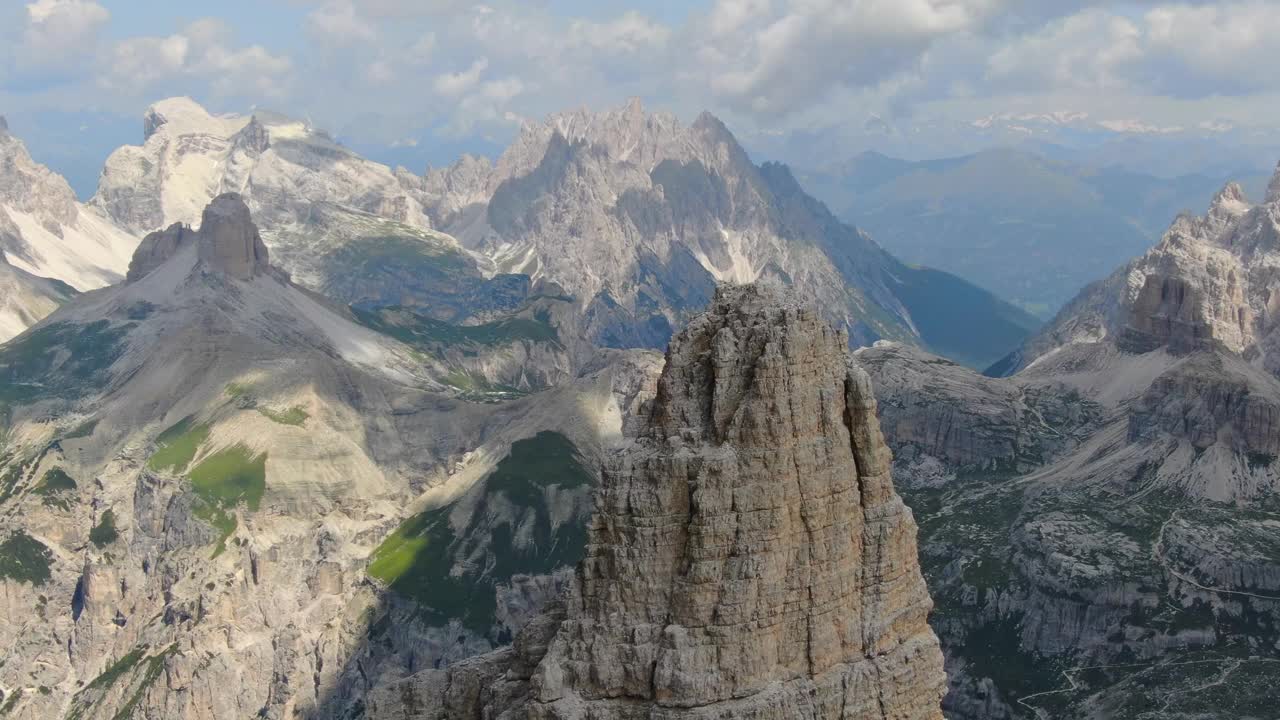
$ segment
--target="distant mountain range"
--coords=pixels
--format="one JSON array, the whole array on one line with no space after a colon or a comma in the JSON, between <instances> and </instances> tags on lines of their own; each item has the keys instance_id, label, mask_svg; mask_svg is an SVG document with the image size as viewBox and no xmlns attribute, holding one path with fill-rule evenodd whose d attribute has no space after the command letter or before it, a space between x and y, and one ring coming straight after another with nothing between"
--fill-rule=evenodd
<instances>
[{"instance_id":1,"label":"distant mountain range","mask_svg":"<svg viewBox=\"0 0 1280 720\"><path fill-rule=\"evenodd\" d=\"M552 314L563 335L610 348L660 348L691 311L702 307L717 282L772 278L804 289L861 344L887 337L916 343L980 368L1018 344L1038 324L1034 318L953 276L901 263L857 228L843 223L801 189L785 165L753 163L723 123L707 113L687 128L669 114L648 114L636 101L614 111L565 113L528 126L496 161L470 156L422 176L365 159L310 124L274 113L214 115L186 97L157 102L145 113L143 144L120 147L107 159L95 194L81 209L62 180L56 194L26 186L22 203L58 203L87 217L101 218L126 253L141 235L177 223L194 224L206 203L223 192L239 192L252 210L276 262L303 286L366 311L401 306L431 322L471 325L500 321L542 297L565 298ZM88 254L104 278L118 277L125 255L118 252L110 261ZM566 356L556 361L566 373L576 361ZM520 372L544 377L545 367ZM12 145L31 164L20 143ZM37 165L43 177L58 177Z\"/></svg>"},{"instance_id":2,"label":"distant mountain range","mask_svg":"<svg viewBox=\"0 0 1280 720\"><path fill-rule=\"evenodd\" d=\"M795 167L818 168L841 162L863 152L877 152L914 161L974 154L992 149L1011 148L1087 167L1110 166L1164 178L1200 173L1215 177L1236 174L1270 173L1270 159L1280 154L1280 131L1273 128L1237 125L1227 121L1211 121L1185 126L1163 124L1125 116L1097 117L1078 111L1052 112L1003 112L966 119L921 115L895 119L870 114L860 121L854 117L832 126L786 131L748 133L742 139L753 155L764 159L784 161Z\"/></svg>"},{"instance_id":3,"label":"distant mountain range","mask_svg":"<svg viewBox=\"0 0 1280 720\"><path fill-rule=\"evenodd\" d=\"M1167 179L1110 166L1096 167L1056 160L1021 150L999 149L956 158L911 162L867 151L844 163L798 173L801 183L848 221L859 224L895 255L908 262L932 266L963 277L1041 317L1048 317L1083 287L1144 250L1157 239L1171 216L1205 205L1226 179L1198 174ZM1258 173L1237 178L1258 198L1269 175Z\"/></svg>"},{"instance_id":4,"label":"distant mountain range","mask_svg":"<svg viewBox=\"0 0 1280 720\"><path fill-rule=\"evenodd\" d=\"M267 112L219 117L180 97L155 104L144 116L142 142L112 152L93 197L80 204L59 176L31 161L20 141L7 135L0 212L18 228L6 233L0 288L19 287L22 307L0 309L14 337L0 345L0 591L16 612L0 614L0 644L12 650L0 670L0 702L19 717L122 717L361 716L365 695L404 676L501 646L561 592L564 573L585 551L592 496L605 453L643 422L654 398L661 346L712 298L718 281L784 283L821 309L804 332L826 348L890 337L983 365L1025 340L1035 322L954 275L905 265L804 193L784 165L754 165L721 122L706 114L690 127L632 104L607 113L566 113L529 126L496 163L470 158L422 176L369 161L304 122ZM852 392L862 416L871 415L869 391L842 367L821 390L770 378L776 343L801 337L777 315L769 332L742 332L743 357L759 368L760 384L783 393L758 405L775 417L791 417L785 398ZM724 332L693 333L686 365L696 374L706 358L703 340L726 343L738 316L725 308ZM834 404L803 421L825 426L852 465L846 418ZM798 341L785 355L801 374L814 371L814 356ZM768 416L744 410L742 432L756 436ZM727 386L707 376L695 386L724 400ZM879 532L880 504L869 504L868 536ZM922 587L917 578L918 632L925 638ZM163 674L191 679L170 687ZM930 673L930 699L942 679Z\"/></svg>"}]
</instances>

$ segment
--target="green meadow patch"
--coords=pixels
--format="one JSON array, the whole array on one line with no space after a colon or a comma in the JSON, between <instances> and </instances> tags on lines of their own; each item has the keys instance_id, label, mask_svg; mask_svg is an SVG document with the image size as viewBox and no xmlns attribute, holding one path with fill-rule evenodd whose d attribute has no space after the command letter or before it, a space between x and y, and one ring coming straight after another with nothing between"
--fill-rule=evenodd
<instances>
[{"instance_id":1,"label":"green meadow patch","mask_svg":"<svg viewBox=\"0 0 1280 720\"><path fill-rule=\"evenodd\" d=\"M257 510L265 490L265 465L267 457L265 453L254 455L245 445L236 445L208 456L193 468L189 475L193 488L198 496L210 503L224 507L233 507L242 500L251 510Z\"/></svg>"},{"instance_id":2,"label":"green meadow patch","mask_svg":"<svg viewBox=\"0 0 1280 720\"><path fill-rule=\"evenodd\" d=\"M91 529L89 537L90 541L98 548L102 548L115 542L119 536L115 523L114 511L108 508L101 516L97 525Z\"/></svg>"},{"instance_id":3,"label":"green meadow patch","mask_svg":"<svg viewBox=\"0 0 1280 720\"><path fill-rule=\"evenodd\" d=\"M201 424L195 424L193 416L188 416L161 433L157 439L158 449L146 463L151 470L163 472L180 472L188 467L199 449L209 435L209 426Z\"/></svg>"},{"instance_id":4,"label":"green meadow patch","mask_svg":"<svg viewBox=\"0 0 1280 720\"><path fill-rule=\"evenodd\" d=\"M239 444L208 455L191 467L200 447L207 441L210 429L208 425L198 424L189 416L163 432L157 439L158 449L147 462L150 469L165 472L186 472L195 496L191 513L220 532L212 558L225 551L227 540L237 528L235 509L242 501L251 512L258 509L265 490L266 453L253 454L246 446ZM274 421L292 425L302 425L308 416L299 407L272 415L265 410L260 410ZM248 388L233 384L226 389L229 395L237 397L248 392Z\"/></svg>"},{"instance_id":5,"label":"green meadow patch","mask_svg":"<svg viewBox=\"0 0 1280 720\"><path fill-rule=\"evenodd\" d=\"M495 602L494 585L518 574L542 574L579 561L586 543L586 513L553 527L546 491L554 485L564 491L592 484L593 479L572 441L557 432L545 432L517 442L484 482L482 494L463 533L456 535L448 520L453 507L436 508L407 518L372 554L367 573L395 591L419 602L430 622L446 622L455 617L477 632L488 632L494 624ZM531 522L531 535L518 543L511 519L501 517L500 508L517 508L517 523ZM455 557L479 558L462 574L453 573Z\"/></svg>"},{"instance_id":6,"label":"green meadow patch","mask_svg":"<svg viewBox=\"0 0 1280 720\"><path fill-rule=\"evenodd\" d=\"M219 531L220 535L212 557L216 557L226 550L226 541L235 530L237 523L234 510L242 501L250 511L258 510L265 488L266 452L255 455L244 445L236 445L208 456L191 470L189 477L197 497L193 510L195 515Z\"/></svg>"},{"instance_id":7,"label":"green meadow patch","mask_svg":"<svg viewBox=\"0 0 1280 720\"><path fill-rule=\"evenodd\" d=\"M48 582L51 576L50 569L53 556L49 548L22 531L16 531L0 544L0 577L4 577L20 582L26 582L35 585L42 585Z\"/></svg>"},{"instance_id":8,"label":"green meadow patch","mask_svg":"<svg viewBox=\"0 0 1280 720\"><path fill-rule=\"evenodd\" d=\"M66 495L74 491L78 485L63 469L56 467L48 470L42 478L32 489L33 494L42 496L44 505L59 507L64 510L69 509L70 503Z\"/></svg>"},{"instance_id":9,"label":"green meadow patch","mask_svg":"<svg viewBox=\"0 0 1280 720\"><path fill-rule=\"evenodd\" d=\"M560 345L560 338L548 312L544 311L535 312L533 317L513 317L476 325L456 325L431 318L404 307L391 306L370 310L353 307L352 311L362 324L414 346L431 350L441 347L472 344L489 347L523 341Z\"/></svg>"},{"instance_id":10,"label":"green meadow patch","mask_svg":"<svg viewBox=\"0 0 1280 720\"><path fill-rule=\"evenodd\" d=\"M96 429L99 422L97 418L85 421L74 428L62 439L70 440L73 439L80 439L90 437Z\"/></svg>"},{"instance_id":11,"label":"green meadow patch","mask_svg":"<svg viewBox=\"0 0 1280 720\"><path fill-rule=\"evenodd\" d=\"M106 319L89 324L55 323L26 333L0 347L0 405L27 402L43 397L73 397L82 393L84 389L98 385L105 379L106 372L125 351L124 340L133 324L114 327Z\"/></svg>"},{"instance_id":12,"label":"green meadow patch","mask_svg":"<svg viewBox=\"0 0 1280 720\"><path fill-rule=\"evenodd\" d=\"M264 408L257 408L261 414L274 422L284 425L300 427L304 425L310 415L300 406L294 406L286 410L280 411Z\"/></svg>"},{"instance_id":13,"label":"green meadow patch","mask_svg":"<svg viewBox=\"0 0 1280 720\"><path fill-rule=\"evenodd\" d=\"M155 655L147 656L148 644L138 646L112 664L73 697L66 720L81 720L93 710L95 704L101 700L123 679L126 683L127 700L111 720L125 720L132 717L138 705L163 672L166 659L177 652L177 645L172 645Z\"/></svg>"}]
</instances>

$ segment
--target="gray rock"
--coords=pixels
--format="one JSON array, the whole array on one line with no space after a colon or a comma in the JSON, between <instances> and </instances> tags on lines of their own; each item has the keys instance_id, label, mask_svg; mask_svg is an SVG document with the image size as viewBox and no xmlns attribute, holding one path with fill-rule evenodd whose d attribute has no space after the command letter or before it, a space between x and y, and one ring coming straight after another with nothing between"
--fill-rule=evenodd
<instances>
[{"instance_id":1,"label":"gray rock","mask_svg":"<svg viewBox=\"0 0 1280 720\"><path fill-rule=\"evenodd\" d=\"M913 519L892 488L889 451L881 438L868 376L847 360L847 336L822 321L816 311L767 286L721 288L707 313L695 318L673 339L647 426L636 441L609 461L592 523L588 548L563 618L529 624L513 649L410 678L369 698L370 717L687 718L941 718L938 703L945 681L935 639L925 622L931 604L916 562ZM542 654L530 676L532 657L517 663L521 648Z\"/></svg>"},{"instance_id":2,"label":"gray rock","mask_svg":"<svg viewBox=\"0 0 1280 720\"><path fill-rule=\"evenodd\" d=\"M237 194L228 193L216 197L204 211L198 236L199 258L213 268L242 280L249 280L257 274L265 273L269 267L268 252L250 216L249 208Z\"/></svg>"}]
</instances>

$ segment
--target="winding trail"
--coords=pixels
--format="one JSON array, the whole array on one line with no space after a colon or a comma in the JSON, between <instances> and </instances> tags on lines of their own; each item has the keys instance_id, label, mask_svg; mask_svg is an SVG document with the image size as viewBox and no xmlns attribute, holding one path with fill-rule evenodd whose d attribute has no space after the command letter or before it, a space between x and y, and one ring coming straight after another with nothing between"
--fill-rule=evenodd
<instances>
[{"instance_id":1,"label":"winding trail","mask_svg":"<svg viewBox=\"0 0 1280 720\"><path fill-rule=\"evenodd\" d=\"M1220 675L1214 680L1198 686L1172 692L1164 700L1164 704L1157 713L1165 713L1176 696L1201 691L1224 684L1231 674L1246 664L1280 664L1280 659L1256 658L1241 659L1236 658L1211 659L1164 663L1139 663L1079 666L1063 670L1062 674L1071 687L1063 688L1031 694L1017 699L1017 703L1031 711L1038 720L1053 720L1053 716L1047 711L1028 702L1036 698L1059 694L1071 693L1081 689L1074 673L1092 669L1109 669L1140 668L1144 670L1206 664L1222 664Z\"/></svg>"},{"instance_id":2,"label":"winding trail","mask_svg":"<svg viewBox=\"0 0 1280 720\"><path fill-rule=\"evenodd\" d=\"M1164 536L1168 525L1174 521L1183 510L1178 508L1170 516L1161 526L1154 544L1152 554L1158 565L1171 575L1184 582L1203 591L1224 595L1230 595L1250 597L1273 602L1280 602L1280 596L1276 596L1237 590L1229 590L1203 585L1187 575L1174 569L1171 562L1165 557Z\"/></svg>"}]
</instances>

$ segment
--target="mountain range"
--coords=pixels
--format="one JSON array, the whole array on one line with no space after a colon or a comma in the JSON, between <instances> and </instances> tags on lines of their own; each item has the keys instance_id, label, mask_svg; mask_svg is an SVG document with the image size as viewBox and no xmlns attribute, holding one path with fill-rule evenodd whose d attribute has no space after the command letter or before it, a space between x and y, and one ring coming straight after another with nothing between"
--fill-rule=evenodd
<instances>
[{"instance_id":1,"label":"mountain range","mask_svg":"<svg viewBox=\"0 0 1280 720\"><path fill-rule=\"evenodd\" d=\"M755 166L725 127L708 114L686 128L669 115L647 113L636 103L605 113L574 112L529 125L497 161L465 157L452 166L418 175L365 160L307 124L262 111L251 116L214 116L186 98L158 102L144 116L144 144L120 148L107 159L98 188L83 210L137 237L176 222L193 223L208 200L223 192L239 192L250 207L278 264L303 286L362 309L401 307L432 321L471 325L501 320L540 296L572 298L565 334L607 347L660 347L688 313L704 304L716 282L775 277L810 289L835 320L847 324L856 343L887 337L912 341L979 367L999 357L991 348L1016 346L1037 321L956 277L899 263L859 230L843 224L803 192L784 166Z\"/></svg>"},{"instance_id":2,"label":"mountain range","mask_svg":"<svg viewBox=\"0 0 1280 720\"><path fill-rule=\"evenodd\" d=\"M1274 530L1280 526L1280 383L1276 358L1276 263L1280 256L1280 169L1261 203L1253 206L1234 183L1220 190L1203 216L1180 216L1151 250L1083 291L1043 331L984 376L904 345L879 344L854 355L872 376L901 491L920 519L922 564L937 606L933 623L947 655L951 690L945 705L950 718L1025 717L1096 718L1267 717L1280 644L1280 554Z\"/></svg>"},{"instance_id":3,"label":"mountain range","mask_svg":"<svg viewBox=\"0 0 1280 720\"><path fill-rule=\"evenodd\" d=\"M1280 133L1268 126L1249 126L1221 120L1202 121L1194 125L1159 123L1134 117L1097 115L1079 110L1066 109L1049 112L1003 112L951 117L922 113L897 118L871 114L846 119L836 124L782 132L756 132L743 138L754 156L785 161L794 167L822 169L841 164L866 151L916 161L980 154L989 150L1012 149L1076 166L1095 168L1107 167L1167 179L1199 174L1216 177L1269 173L1270 159L1280 154Z\"/></svg>"},{"instance_id":4,"label":"mountain range","mask_svg":"<svg viewBox=\"0 0 1280 720\"><path fill-rule=\"evenodd\" d=\"M78 202L74 192L62 177L33 161L22 142L8 132L8 126L0 116L0 280L5 290L0 311L0 342L29 327L77 292L99 288L121 280L137 239L113 223L110 218Z\"/></svg>"},{"instance_id":5,"label":"mountain range","mask_svg":"<svg viewBox=\"0 0 1280 720\"><path fill-rule=\"evenodd\" d=\"M0 559L6 611L0 638L16 660L0 666L1 709L17 717L114 717L135 712L198 717L357 715L370 693L424 667L444 665L502 646L558 596L586 546L592 491L605 450L642 426L655 391L660 348L712 295L718 278L788 282L837 326L867 342L882 335L938 347L995 329L973 364L1027 336L1017 312L945 273L908 269L805 195L783 166L754 166L721 123L707 115L688 128L632 105L610 113L561 115L528 130L495 164L469 158L421 177L366 161L313 128L271 113L215 117L187 99L159 102L144 115L144 144L120 148L108 159L96 194L83 205L14 138L4 146L24 176L6 186L5 216L22 218L5 251L91 261L72 275L49 263L8 268L23 291L11 341L0 346ZM55 201L58 214L29 232L25 218ZM124 257L107 262L81 248L95 243ZM37 273L86 280L78 287Z\"/></svg>"},{"instance_id":6,"label":"mountain range","mask_svg":"<svg viewBox=\"0 0 1280 720\"><path fill-rule=\"evenodd\" d=\"M216 117L185 98L157 103L144 117L144 142L111 155L94 198L43 210L66 186L8 139L11 173L0 208L13 222L0 279L22 290L3 311L17 335L0 346L0 604L0 714L17 718L265 717L783 718L1266 718L1280 654L1279 364L1276 349L1280 252L1280 171L1254 205L1237 184L1222 189L1202 217L1180 216L1151 250L1085 289L1034 335L1026 315L948 273L905 265L808 195L784 165L754 165L721 122L706 114L689 126L631 104L606 113L568 112L528 126L496 161L468 157L421 175L367 161L307 124L270 113ZM80 287L30 258L90 258L89 242L125 258L82 266Z\"/></svg>"},{"instance_id":7,"label":"mountain range","mask_svg":"<svg viewBox=\"0 0 1280 720\"><path fill-rule=\"evenodd\" d=\"M997 149L955 158L910 162L869 151L822 169L801 171L800 181L847 220L867 229L887 249L905 261L932 266L959 275L1047 320L1083 287L1144 251L1157 240L1172 216L1206 205L1229 178L1198 174L1164 178L1111 165L1082 165L1017 149ZM1251 197L1261 198L1269 174L1251 173L1239 178Z\"/></svg>"}]
</instances>

